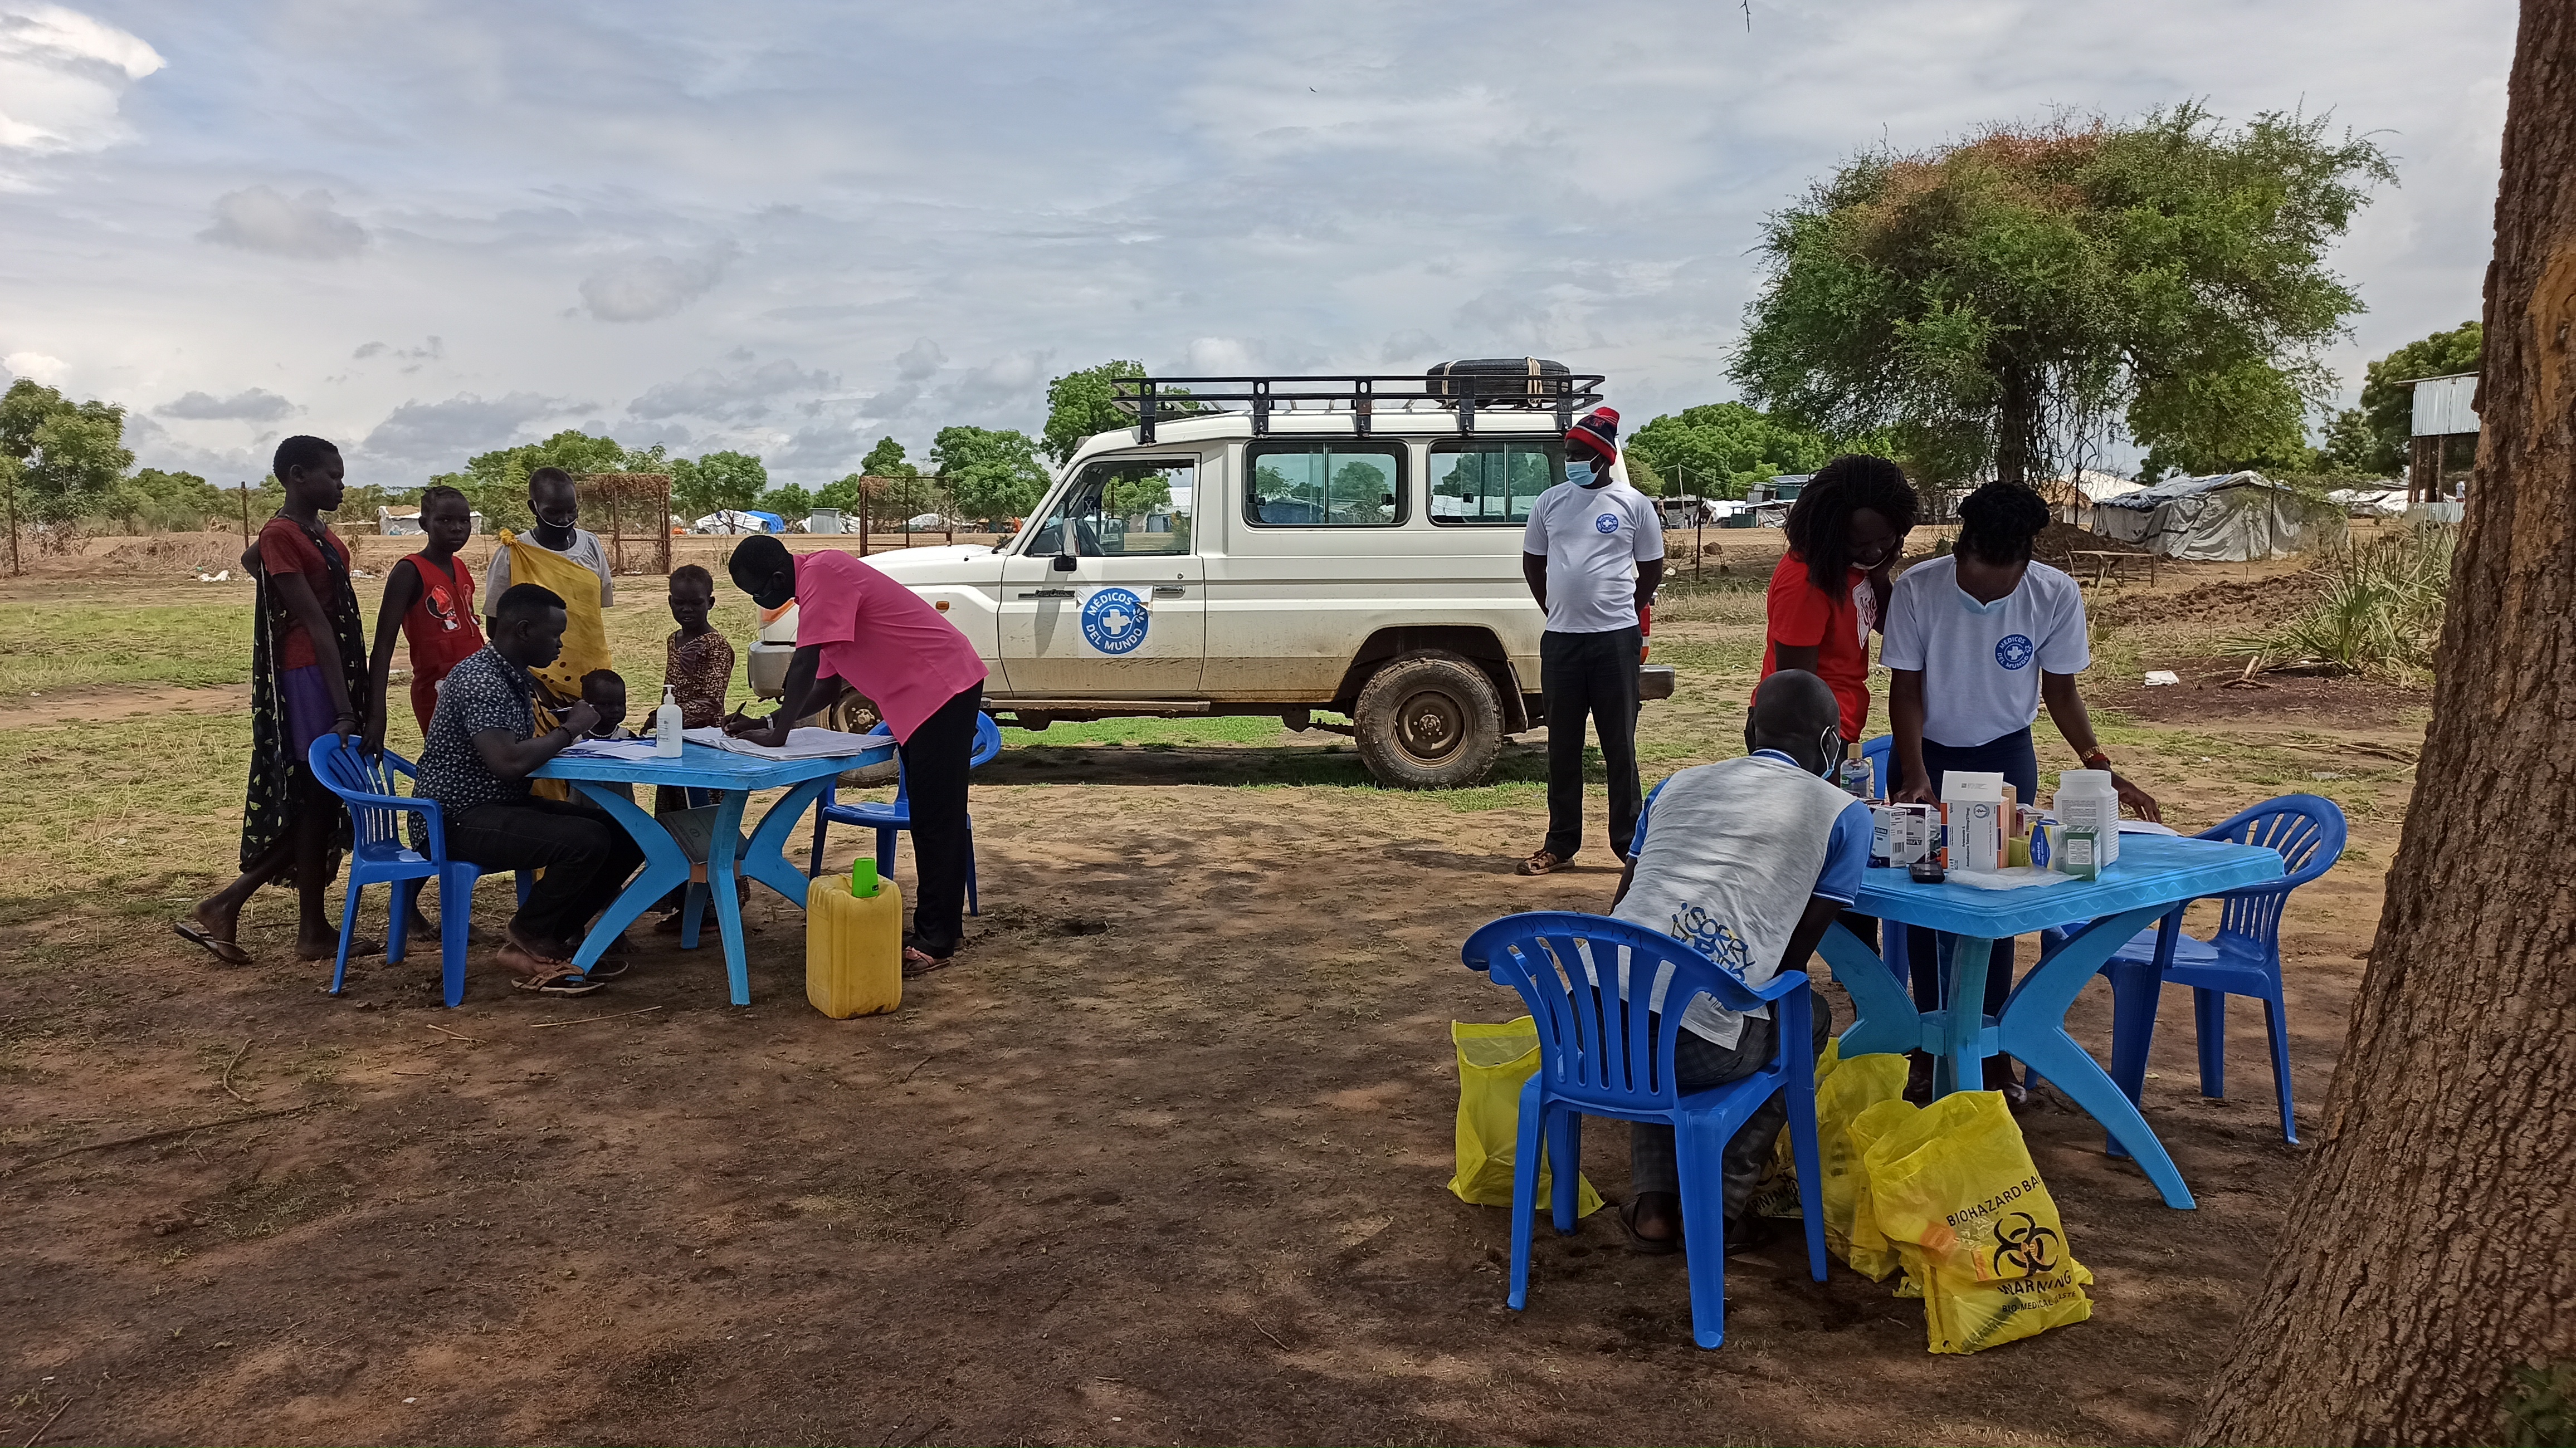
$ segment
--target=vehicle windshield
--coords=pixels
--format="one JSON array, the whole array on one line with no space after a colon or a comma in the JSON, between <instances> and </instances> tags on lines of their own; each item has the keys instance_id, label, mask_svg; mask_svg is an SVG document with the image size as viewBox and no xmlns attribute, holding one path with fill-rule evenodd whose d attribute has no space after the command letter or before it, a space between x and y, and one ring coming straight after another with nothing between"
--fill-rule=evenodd
<instances>
[{"instance_id":1,"label":"vehicle windshield","mask_svg":"<svg viewBox=\"0 0 2576 1448\"><path fill-rule=\"evenodd\" d=\"M1069 553L1086 558L1189 554L1195 490L1195 460L1125 459L1091 464L1044 519L1035 522L1023 551L1029 554Z\"/></svg>"}]
</instances>

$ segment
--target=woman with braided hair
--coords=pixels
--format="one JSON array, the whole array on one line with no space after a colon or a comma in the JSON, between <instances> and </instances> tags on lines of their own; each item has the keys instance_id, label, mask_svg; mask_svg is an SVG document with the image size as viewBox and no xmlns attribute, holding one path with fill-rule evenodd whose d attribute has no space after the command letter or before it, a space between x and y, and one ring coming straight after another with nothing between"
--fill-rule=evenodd
<instances>
[{"instance_id":1,"label":"woman with braided hair","mask_svg":"<svg viewBox=\"0 0 2576 1448\"><path fill-rule=\"evenodd\" d=\"M1947 771L2000 772L2025 802L2037 797L2037 765L2031 729L2042 703L2084 767L2109 771L2112 761L2098 743L2075 680L2090 661L2086 619L2079 587L2065 572L2032 560L2033 539L2050 522L2050 508L2038 494L2023 486L1994 481L1973 491L1960 504L1961 529L1951 554L1910 567L1892 588L1882 661L1892 672L1890 709L1894 735L1890 799L1925 803L1937 801ZM1913 930L1907 939L1915 996L1924 1009L1939 1009L1938 971L1930 931ZM1998 1012L2011 985L2012 941L1995 942L1983 1009ZM2002 1090L2016 1107L2024 1099L2008 1057L1988 1057L1986 1088ZM2149 820L2161 818L2155 799L2115 772L2113 781L2123 803ZM1929 1060L1917 1064L1928 1090Z\"/></svg>"},{"instance_id":2,"label":"woman with braided hair","mask_svg":"<svg viewBox=\"0 0 2576 1448\"><path fill-rule=\"evenodd\" d=\"M1840 730L1846 743L1858 744L1868 721L1869 634L1883 630L1893 567L1917 515L1917 495L1899 466L1885 458L1848 453L1825 464L1804 487L1784 522L1789 548L1771 577L1766 603L1766 650L1761 677L1786 669L1815 673L1831 687L1840 706Z\"/></svg>"}]
</instances>

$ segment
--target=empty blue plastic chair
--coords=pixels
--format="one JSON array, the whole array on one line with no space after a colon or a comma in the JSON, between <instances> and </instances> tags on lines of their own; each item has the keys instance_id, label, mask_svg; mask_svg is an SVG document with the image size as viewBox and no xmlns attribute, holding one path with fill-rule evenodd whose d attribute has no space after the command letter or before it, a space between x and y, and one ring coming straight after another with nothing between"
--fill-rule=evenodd
<instances>
[{"instance_id":1,"label":"empty blue plastic chair","mask_svg":"<svg viewBox=\"0 0 2576 1448\"><path fill-rule=\"evenodd\" d=\"M1620 920L1572 912L1531 912L1500 918L1475 931L1461 950L1464 962L1518 991L1536 1022L1542 1059L1520 1096L1508 1305L1518 1311L1526 1302L1542 1138L1553 1169L1552 1210L1560 1234L1575 1230L1582 1115L1671 1124L1675 1131L1695 1342L1710 1350L1722 1344L1724 1321L1723 1153L1736 1129L1775 1092L1785 1092L1812 1277L1826 1277L1807 975L1788 969L1756 989L1683 942ZM1701 994L1736 1012L1769 1002L1781 1047L1772 1064L1751 1076L1683 1096L1674 1085L1675 1046L1685 1008ZM1650 1013L1651 985L1668 968L1672 973L1660 1013ZM1618 992L1623 961L1630 986L1623 1001ZM1599 990L1585 971L1587 957L1598 971Z\"/></svg>"},{"instance_id":2,"label":"empty blue plastic chair","mask_svg":"<svg viewBox=\"0 0 2576 1448\"><path fill-rule=\"evenodd\" d=\"M2219 896L2224 907L2218 932L2206 942L2180 930L2184 906L2177 906L2159 924L2132 937L2102 967L2114 991L2112 1078L2133 1101L2139 1101L2163 983L2193 987L2202 1095L2217 1098L2225 1095L2225 995L2246 995L2263 1001L2284 1140L2295 1143L2279 933L2282 910L2291 890L2322 875L2337 861L2347 841L2347 821L2332 800L2298 793L2252 806L2197 837L2267 847L2282 854L2286 873L2277 881Z\"/></svg>"},{"instance_id":3,"label":"empty blue plastic chair","mask_svg":"<svg viewBox=\"0 0 2576 1448\"><path fill-rule=\"evenodd\" d=\"M837 803L837 786L827 786L818 803L808 876L820 876L829 825L836 822L876 830L876 862L880 878L892 877L897 833L912 828L907 785L898 754L897 796L889 803L864 802L845 806ZM975 743L969 759L969 769L988 763L1002 748L1001 730L989 715L978 713ZM969 914L980 914L970 818L968 825L967 900ZM868 733L872 736L891 734L890 727L882 721Z\"/></svg>"},{"instance_id":4,"label":"empty blue plastic chair","mask_svg":"<svg viewBox=\"0 0 2576 1448\"><path fill-rule=\"evenodd\" d=\"M1859 755L1872 763L1875 771L1877 799L1890 799L1899 783L1890 776L1893 763L1892 747L1893 741L1892 735L1882 735L1862 742Z\"/></svg>"},{"instance_id":5,"label":"empty blue plastic chair","mask_svg":"<svg viewBox=\"0 0 2576 1448\"><path fill-rule=\"evenodd\" d=\"M396 793L396 776L416 780L416 767L388 750L371 760L350 736L323 735L309 747L308 762L314 776L348 805L353 827L342 927L330 994L342 993L363 888L374 883L392 883L395 888L389 911L387 959L398 964L405 956L409 909L422 879L438 879L444 997L449 1008L462 1004L472 890L482 871L478 865L447 859L442 809L436 801ZM402 821L406 812L424 817L427 851L415 849L403 838ZM533 882L530 873L519 872L519 893L523 903Z\"/></svg>"}]
</instances>

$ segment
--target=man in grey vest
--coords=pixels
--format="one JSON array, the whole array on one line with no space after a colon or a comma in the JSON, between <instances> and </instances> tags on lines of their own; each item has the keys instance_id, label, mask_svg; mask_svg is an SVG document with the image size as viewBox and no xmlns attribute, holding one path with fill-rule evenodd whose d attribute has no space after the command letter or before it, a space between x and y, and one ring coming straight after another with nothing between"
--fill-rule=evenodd
<instances>
[{"instance_id":1,"label":"man in grey vest","mask_svg":"<svg viewBox=\"0 0 2576 1448\"><path fill-rule=\"evenodd\" d=\"M1785 669L1761 681L1746 725L1747 756L1682 770L1661 783L1647 801L1612 915L1688 942L1757 987L1787 968L1803 968L1830 923L1856 899L1869 853L1871 821L1867 806L1831 782L1844 756L1838 703L1830 687L1812 673ZM1738 1014L1701 995L1686 1007L1675 1055L1675 1082L1684 1091L1704 1089L1755 1073L1771 1062L1777 1038L1769 1007ZM1632 1124L1632 1197L1620 1214L1633 1248L1650 1253L1670 1253L1684 1244L1673 1132L1665 1125ZM1770 1234L1741 1218L1787 1117L1786 1103L1776 1094L1737 1131L1724 1152L1723 1191L1729 1252L1760 1245ZM1814 1040L1787 1046L1821 1053L1830 1032L1830 1010L1810 991Z\"/></svg>"}]
</instances>

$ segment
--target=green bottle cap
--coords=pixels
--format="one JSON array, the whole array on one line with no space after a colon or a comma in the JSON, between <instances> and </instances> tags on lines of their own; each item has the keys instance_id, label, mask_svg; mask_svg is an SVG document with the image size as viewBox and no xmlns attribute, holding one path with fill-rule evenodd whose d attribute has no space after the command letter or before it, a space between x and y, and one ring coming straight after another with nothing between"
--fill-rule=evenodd
<instances>
[{"instance_id":1,"label":"green bottle cap","mask_svg":"<svg viewBox=\"0 0 2576 1448\"><path fill-rule=\"evenodd\" d=\"M879 892L879 885L876 862L873 858L864 856L854 862L851 872L851 895L861 898L874 898Z\"/></svg>"}]
</instances>

